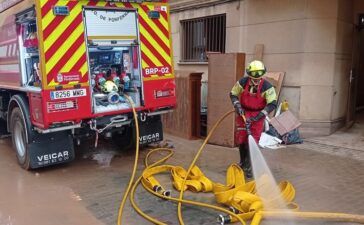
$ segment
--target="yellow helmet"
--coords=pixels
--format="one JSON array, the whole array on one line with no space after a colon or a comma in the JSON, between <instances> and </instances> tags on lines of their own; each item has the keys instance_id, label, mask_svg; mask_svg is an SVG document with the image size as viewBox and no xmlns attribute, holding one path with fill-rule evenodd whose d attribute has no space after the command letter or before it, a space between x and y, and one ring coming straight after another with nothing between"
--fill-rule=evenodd
<instances>
[{"instance_id":1,"label":"yellow helmet","mask_svg":"<svg viewBox=\"0 0 364 225\"><path fill-rule=\"evenodd\" d=\"M114 92L112 91L117 92L118 90L118 88L116 84L112 81L106 81L102 86L102 91L107 93Z\"/></svg>"},{"instance_id":2,"label":"yellow helmet","mask_svg":"<svg viewBox=\"0 0 364 225\"><path fill-rule=\"evenodd\" d=\"M247 68L246 67L246 71L248 75L248 76L254 79L259 79L266 73L266 69L264 63L258 60L253 60L255 61L250 62Z\"/></svg>"}]
</instances>

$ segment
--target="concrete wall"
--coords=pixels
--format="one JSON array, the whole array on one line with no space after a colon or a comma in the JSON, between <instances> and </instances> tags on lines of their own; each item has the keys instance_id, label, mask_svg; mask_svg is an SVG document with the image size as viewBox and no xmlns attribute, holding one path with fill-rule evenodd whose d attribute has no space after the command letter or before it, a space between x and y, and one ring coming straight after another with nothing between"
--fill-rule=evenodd
<instances>
[{"instance_id":1,"label":"concrete wall","mask_svg":"<svg viewBox=\"0 0 364 225\"><path fill-rule=\"evenodd\" d=\"M285 71L286 75L281 95L281 100L287 99L290 104L290 108L303 124L301 131L308 134L330 134L343 124L345 118L351 65L354 1L345 0L255 0L233 1L201 8L181 10L183 2L192 5L191 1L183 0L175 1L171 0L171 7L178 6L176 12L172 14L172 28L175 51L174 56L176 67L181 70L194 68L198 71L207 72L207 65L187 65L178 63L180 54L179 47L180 38L179 27L179 21L188 18L194 18L217 14L226 13L227 19L226 53L241 52L246 53L248 63L253 57L256 44L264 44L264 55L263 59L269 71ZM216 1L209 0L211 4L216 4ZM356 5L361 0L356 0ZM207 73L205 79L209 79Z\"/></svg>"}]
</instances>

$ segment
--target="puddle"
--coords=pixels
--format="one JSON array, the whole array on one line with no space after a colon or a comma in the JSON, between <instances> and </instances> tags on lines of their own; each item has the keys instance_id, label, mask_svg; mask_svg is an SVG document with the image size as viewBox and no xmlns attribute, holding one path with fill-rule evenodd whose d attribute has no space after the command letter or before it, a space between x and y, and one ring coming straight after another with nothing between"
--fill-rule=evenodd
<instances>
[{"instance_id":1,"label":"puddle","mask_svg":"<svg viewBox=\"0 0 364 225\"><path fill-rule=\"evenodd\" d=\"M102 152L92 153L91 154L91 159L97 161L97 163L103 167L110 167L111 162L113 158L117 155L117 153L113 151L100 151Z\"/></svg>"}]
</instances>

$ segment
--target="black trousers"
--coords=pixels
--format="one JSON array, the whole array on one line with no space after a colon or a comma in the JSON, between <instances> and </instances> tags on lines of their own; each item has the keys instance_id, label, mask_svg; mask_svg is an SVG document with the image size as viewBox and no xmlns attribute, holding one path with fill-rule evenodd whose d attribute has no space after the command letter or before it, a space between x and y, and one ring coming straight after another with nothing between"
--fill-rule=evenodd
<instances>
[{"instance_id":1,"label":"black trousers","mask_svg":"<svg viewBox=\"0 0 364 225\"><path fill-rule=\"evenodd\" d=\"M251 166L251 161L250 156L249 145L247 144L241 144L240 146L239 144L240 161L240 165L244 166L245 167L250 168Z\"/></svg>"}]
</instances>

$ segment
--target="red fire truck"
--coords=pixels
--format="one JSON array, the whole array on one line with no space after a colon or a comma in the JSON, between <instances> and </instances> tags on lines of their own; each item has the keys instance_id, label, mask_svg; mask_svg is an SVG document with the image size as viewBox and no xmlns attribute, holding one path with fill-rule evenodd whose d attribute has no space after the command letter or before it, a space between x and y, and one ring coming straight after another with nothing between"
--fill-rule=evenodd
<instances>
[{"instance_id":1,"label":"red fire truck","mask_svg":"<svg viewBox=\"0 0 364 225\"><path fill-rule=\"evenodd\" d=\"M0 118L11 135L18 162L26 170L70 161L74 159L74 143L78 143L85 137L95 137L96 141L99 135L116 140L121 147L132 144L135 130L131 104L126 100L126 95L131 97L137 110L140 129L139 141L142 145L160 141L163 137L161 115L170 111L176 106L175 85L172 56L168 0L153 1L133 0L135 1L80 0L0 0Z\"/></svg>"}]
</instances>

